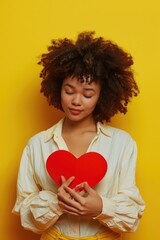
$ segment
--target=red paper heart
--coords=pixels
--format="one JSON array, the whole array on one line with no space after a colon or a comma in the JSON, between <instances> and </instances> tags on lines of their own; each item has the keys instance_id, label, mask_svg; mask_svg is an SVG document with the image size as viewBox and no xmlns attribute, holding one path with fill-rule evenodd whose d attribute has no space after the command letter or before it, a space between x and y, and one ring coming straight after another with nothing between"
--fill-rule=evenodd
<instances>
[{"instance_id":1,"label":"red paper heart","mask_svg":"<svg viewBox=\"0 0 160 240\"><path fill-rule=\"evenodd\" d=\"M73 188L79 184L85 181L87 181L90 186L92 187L94 186L103 178L107 171L108 167L107 162L104 157L100 154L95 152L88 152L77 158L71 153L65 150L57 150L50 155L47 160L46 165L47 170L52 179L60 186L61 184L61 176L63 176L67 179L72 176L76 176L75 177L74 181L70 184L70 187Z\"/></svg>"}]
</instances>

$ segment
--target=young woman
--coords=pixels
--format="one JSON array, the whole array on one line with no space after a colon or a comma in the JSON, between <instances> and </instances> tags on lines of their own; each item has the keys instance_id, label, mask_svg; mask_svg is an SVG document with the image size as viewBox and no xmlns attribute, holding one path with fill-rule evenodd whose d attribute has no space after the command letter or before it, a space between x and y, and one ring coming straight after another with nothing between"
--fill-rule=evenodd
<instances>
[{"instance_id":1,"label":"young woman","mask_svg":"<svg viewBox=\"0 0 160 240\"><path fill-rule=\"evenodd\" d=\"M84 32L79 34L76 41L65 39L54 40L49 48L47 53L43 54L40 62L43 66L41 74L42 81L41 90L48 100L50 104L57 108L65 112L65 118L49 129L37 134L30 139L24 150L22 157L18 176L17 193L17 199L13 212L19 214L21 218L21 223L24 228L41 234L41 240L64 239L104 239L108 240L117 239L122 239L122 233L136 231L145 206L135 182L135 174L137 151L135 142L129 134L122 130L111 127L105 123L110 121L111 117L120 112L125 114L127 111L127 105L133 96L137 95L139 91L131 67L133 63L132 57L111 41L105 40L101 37L95 38L93 32ZM49 155L58 150L65 150L70 152L78 158L87 152L96 152L102 155L106 160L108 164L108 171L102 180L93 188L86 182L81 183L73 189L69 186L75 179L75 175L65 180L65 176L61 176L62 183L59 187L51 178L46 169L46 162Z\"/></svg>"}]
</instances>

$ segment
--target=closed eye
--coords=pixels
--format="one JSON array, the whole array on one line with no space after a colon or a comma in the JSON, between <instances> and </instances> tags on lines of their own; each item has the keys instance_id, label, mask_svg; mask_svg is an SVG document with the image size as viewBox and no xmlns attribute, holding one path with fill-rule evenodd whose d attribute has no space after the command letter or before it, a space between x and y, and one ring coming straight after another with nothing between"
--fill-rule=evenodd
<instances>
[{"instance_id":1,"label":"closed eye","mask_svg":"<svg viewBox=\"0 0 160 240\"><path fill-rule=\"evenodd\" d=\"M75 92L71 92L65 91L66 94L71 95Z\"/></svg>"},{"instance_id":2,"label":"closed eye","mask_svg":"<svg viewBox=\"0 0 160 240\"><path fill-rule=\"evenodd\" d=\"M88 98L92 98L92 96L90 96L84 95L84 97L90 99Z\"/></svg>"}]
</instances>

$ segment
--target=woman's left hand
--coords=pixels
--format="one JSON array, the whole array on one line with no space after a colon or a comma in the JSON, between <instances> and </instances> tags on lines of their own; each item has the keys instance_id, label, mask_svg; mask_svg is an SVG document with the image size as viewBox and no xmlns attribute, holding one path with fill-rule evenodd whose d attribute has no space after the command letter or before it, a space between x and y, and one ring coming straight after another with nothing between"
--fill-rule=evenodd
<instances>
[{"instance_id":1,"label":"woman's left hand","mask_svg":"<svg viewBox=\"0 0 160 240\"><path fill-rule=\"evenodd\" d=\"M72 215L83 216L89 216L93 217L99 215L102 211L102 200L99 194L93 189L88 185L89 184L85 182L83 183L79 186L85 190L82 191L85 191L85 196L83 193L83 195L79 192L77 192L74 190L66 186L64 186L65 191L69 193L71 197L72 198L68 198L64 195L58 195L59 203L59 205L63 207L63 211Z\"/></svg>"}]
</instances>

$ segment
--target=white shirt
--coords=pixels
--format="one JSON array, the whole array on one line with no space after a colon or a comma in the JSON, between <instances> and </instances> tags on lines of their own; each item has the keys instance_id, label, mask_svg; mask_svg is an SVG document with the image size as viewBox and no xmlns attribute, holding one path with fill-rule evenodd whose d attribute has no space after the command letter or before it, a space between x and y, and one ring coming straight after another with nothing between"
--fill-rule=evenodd
<instances>
[{"instance_id":1,"label":"white shirt","mask_svg":"<svg viewBox=\"0 0 160 240\"><path fill-rule=\"evenodd\" d=\"M46 168L46 160L51 153L59 149L68 150L67 146L62 136L62 127L64 119L61 119L56 125L45 131L38 133L30 139L23 152L19 170L17 185L17 199L12 213L20 215L22 226L27 229L37 233L42 233L53 225L65 235L76 237L88 236L107 231L116 238L118 233L134 231L136 230L140 219L143 213L145 206L143 201L136 186L135 179L135 175L137 151L136 144L129 134L122 130L108 126L106 126L99 122L97 124L97 134L91 143L87 151L98 152L107 160L108 165L108 169L107 173L104 177L94 188L100 195L102 199L103 205L102 213L95 218L77 217L67 214L62 213L57 203L57 189L58 187L48 174Z\"/></svg>"}]
</instances>

